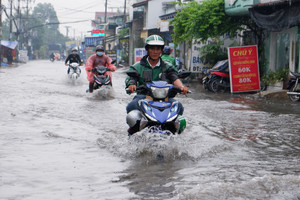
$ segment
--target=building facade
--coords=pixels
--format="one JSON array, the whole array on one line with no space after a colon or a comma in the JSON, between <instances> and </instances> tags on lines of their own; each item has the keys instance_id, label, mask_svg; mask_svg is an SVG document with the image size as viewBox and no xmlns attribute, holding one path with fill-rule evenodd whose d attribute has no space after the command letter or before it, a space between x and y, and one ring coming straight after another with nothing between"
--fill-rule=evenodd
<instances>
[{"instance_id":1,"label":"building facade","mask_svg":"<svg viewBox=\"0 0 300 200\"><path fill-rule=\"evenodd\" d=\"M300 34L299 30L300 18L300 2L296 0L225 0L225 10L228 15L237 16L247 15L255 21L257 25L265 30L266 40L265 38L264 52L266 60L266 66L267 70L276 71L285 68L295 72L300 72Z\"/></svg>"}]
</instances>

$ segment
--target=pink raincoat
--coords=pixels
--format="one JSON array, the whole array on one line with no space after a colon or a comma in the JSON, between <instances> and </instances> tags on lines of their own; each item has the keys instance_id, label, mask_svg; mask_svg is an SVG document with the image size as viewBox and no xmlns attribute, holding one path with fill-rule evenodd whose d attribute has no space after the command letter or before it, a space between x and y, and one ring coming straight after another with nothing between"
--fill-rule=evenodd
<instances>
[{"instance_id":1,"label":"pink raincoat","mask_svg":"<svg viewBox=\"0 0 300 200\"><path fill-rule=\"evenodd\" d=\"M87 74L87 78L90 83L92 83L94 82L93 75L94 74L91 70L96 67L99 66L105 66L111 69L111 71L107 71L105 75L110 75L112 79L112 72L116 70L116 68L112 63L111 65L112 59L104 54L102 55L104 56L98 56L95 54L89 57L86 63L86 69L85 67Z\"/></svg>"}]
</instances>

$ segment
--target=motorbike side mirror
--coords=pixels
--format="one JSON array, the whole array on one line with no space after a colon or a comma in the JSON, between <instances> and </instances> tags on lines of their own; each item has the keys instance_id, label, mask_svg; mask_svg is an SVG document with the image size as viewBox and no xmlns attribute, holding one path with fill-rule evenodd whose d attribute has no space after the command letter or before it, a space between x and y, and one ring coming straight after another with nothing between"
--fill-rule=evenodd
<instances>
[{"instance_id":1,"label":"motorbike side mirror","mask_svg":"<svg viewBox=\"0 0 300 200\"><path fill-rule=\"evenodd\" d=\"M178 73L178 77L182 79L187 78L189 75L190 77L191 72L189 71L182 71Z\"/></svg>"},{"instance_id":2,"label":"motorbike side mirror","mask_svg":"<svg viewBox=\"0 0 300 200\"><path fill-rule=\"evenodd\" d=\"M130 77L135 78L139 78L140 76L140 74L136 71L127 71L126 74Z\"/></svg>"}]
</instances>

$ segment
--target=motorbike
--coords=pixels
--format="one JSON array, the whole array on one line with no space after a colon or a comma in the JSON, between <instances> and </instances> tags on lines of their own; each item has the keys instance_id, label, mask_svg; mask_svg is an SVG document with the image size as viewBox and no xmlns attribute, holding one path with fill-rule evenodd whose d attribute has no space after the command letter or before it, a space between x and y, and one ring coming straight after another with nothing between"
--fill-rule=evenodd
<instances>
[{"instance_id":1,"label":"motorbike","mask_svg":"<svg viewBox=\"0 0 300 200\"><path fill-rule=\"evenodd\" d=\"M156 133L163 135L179 134L183 132L186 126L186 121L184 117L179 114L178 101L171 102L167 100L174 97L182 91L177 87L165 81L153 81L147 83L144 85L137 87L137 92L139 92L146 95L146 98L139 101L139 110L134 110L128 113L126 117L126 121L129 127L137 129L140 131L147 127L149 128L149 132ZM126 72L128 76L139 78L139 74L136 72L130 72ZM186 71L184 73L180 74L179 78L185 78L190 75L190 72ZM130 93L128 89L126 93Z\"/></svg>"},{"instance_id":2,"label":"motorbike","mask_svg":"<svg viewBox=\"0 0 300 200\"><path fill-rule=\"evenodd\" d=\"M223 61L218 61L211 69L207 69L202 72L206 75L205 76L202 80L202 82L204 86L205 89L215 93L217 92L224 91L222 92L230 91L230 82L229 69L228 60L221 60Z\"/></svg>"},{"instance_id":3,"label":"motorbike","mask_svg":"<svg viewBox=\"0 0 300 200\"><path fill-rule=\"evenodd\" d=\"M110 68L109 68L105 66L98 66L92 69L93 74L94 72L93 78L94 76L94 90L98 89L103 86L105 85L109 85L112 86L112 77L108 74L105 72L111 71ZM115 60L114 60L110 63L113 64L117 61Z\"/></svg>"},{"instance_id":4,"label":"motorbike","mask_svg":"<svg viewBox=\"0 0 300 200\"><path fill-rule=\"evenodd\" d=\"M75 62L71 63L69 65L69 71L68 75L71 80L75 80L78 79L81 73L81 70L79 64Z\"/></svg>"},{"instance_id":5,"label":"motorbike","mask_svg":"<svg viewBox=\"0 0 300 200\"><path fill-rule=\"evenodd\" d=\"M295 102L300 101L300 73L290 72L290 78L289 80L287 89L290 90L287 92L287 96L288 94L290 100L293 102Z\"/></svg>"},{"instance_id":6,"label":"motorbike","mask_svg":"<svg viewBox=\"0 0 300 200\"><path fill-rule=\"evenodd\" d=\"M111 77L110 75L106 75L106 72L111 70L109 69L111 68L108 68L104 66L98 66L93 69L92 68L92 72L94 72L94 90L98 89L104 85L108 85L112 86Z\"/></svg>"}]
</instances>

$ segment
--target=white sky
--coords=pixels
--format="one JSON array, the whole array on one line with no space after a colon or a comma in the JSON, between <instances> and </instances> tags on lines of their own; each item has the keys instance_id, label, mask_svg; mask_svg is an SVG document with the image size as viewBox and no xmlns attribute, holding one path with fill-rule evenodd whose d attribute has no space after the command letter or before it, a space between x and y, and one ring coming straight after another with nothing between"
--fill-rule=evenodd
<instances>
[{"instance_id":1,"label":"white sky","mask_svg":"<svg viewBox=\"0 0 300 200\"><path fill-rule=\"evenodd\" d=\"M73 38L75 33L76 38L86 35L89 35L88 31L91 31L91 20L94 20L95 16L95 12L105 11L105 0L46 0L35 0L34 3L29 4L32 8L39 3L50 3L53 5L60 23L64 23L64 24L60 24L60 32L66 36L67 31L66 30L66 26L70 26L69 31L69 37ZM107 0L108 4L108 12L117 11L117 9L123 10L125 0ZM10 0L2 0L2 4L4 4L8 10L10 6ZM77 23L65 23L66 22L82 21L87 20L88 21ZM26 1L20 0L24 11L25 3ZM15 7L17 7L18 0L13 0ZM127 9L129 4L134 1L132 0L127 0ZM5 17L5 15L3 12L2 16Z\"/></svg>"}]
</instances>

